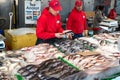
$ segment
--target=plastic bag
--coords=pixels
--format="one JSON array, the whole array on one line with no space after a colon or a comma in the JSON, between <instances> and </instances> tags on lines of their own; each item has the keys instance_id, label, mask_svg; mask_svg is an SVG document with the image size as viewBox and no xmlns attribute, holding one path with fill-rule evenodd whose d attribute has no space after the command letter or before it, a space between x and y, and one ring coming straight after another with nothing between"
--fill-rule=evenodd
<instances>
[{"instance_id":1,"label":"plastic bag","mask_svg":"<svg viewBox=\"0 0 120 80\"><path fill-rule=\"evenodd\" d=\"M35 29L29 28L18 28L20 29L11 30L9 31L8 29L8 32L13 35L22 35L30 33L35 33Z\"/></svg>"}]
</instances>

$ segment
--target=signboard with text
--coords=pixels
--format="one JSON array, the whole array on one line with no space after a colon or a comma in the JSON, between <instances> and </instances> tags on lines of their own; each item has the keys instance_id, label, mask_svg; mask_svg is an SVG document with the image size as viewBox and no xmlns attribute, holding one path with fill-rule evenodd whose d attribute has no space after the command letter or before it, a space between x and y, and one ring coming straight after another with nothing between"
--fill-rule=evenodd
<instances>
[{"instance_id":1,"label":"signboard with text","mask_svg":"<svg viewBox=\"0 0 120 80\"><path fill-rule=\"evenodd\" d=\"M41 1L35 1L33 4L32 1L25 1L25 24L36 24L36 20L37 20L41 12L40 9L41 11Z\"/></svg>"}]
</instances>

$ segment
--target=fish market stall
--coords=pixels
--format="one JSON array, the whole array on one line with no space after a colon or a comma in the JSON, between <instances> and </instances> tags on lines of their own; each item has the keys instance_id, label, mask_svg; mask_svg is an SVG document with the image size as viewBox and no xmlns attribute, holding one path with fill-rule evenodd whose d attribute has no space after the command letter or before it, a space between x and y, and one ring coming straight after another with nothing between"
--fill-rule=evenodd
<instances>
[{"instance_id":1,"label":"fish market stall","mask_svg":"<svg viewBox=\"0 0 120 80\"><path fill-rule=\"evenodd\" d=\"M0 79L17 80L15 79L19 80L18 77L23 79L24 80L97 80L101 80L104 78L106 78L112 75L120 72L119 62L120 57L120 53L117 46L118 46L117 40L120 35L119 31L114 33L110 33L108 34L104 33L99 35L95 35L92 37L85 37L74 39L76 40L61 39L57 42L52 45L50 44L45 43L29 47L25 47L17 50L11 51L2 51L0 54Z\"/></svg>"}]
</instances>

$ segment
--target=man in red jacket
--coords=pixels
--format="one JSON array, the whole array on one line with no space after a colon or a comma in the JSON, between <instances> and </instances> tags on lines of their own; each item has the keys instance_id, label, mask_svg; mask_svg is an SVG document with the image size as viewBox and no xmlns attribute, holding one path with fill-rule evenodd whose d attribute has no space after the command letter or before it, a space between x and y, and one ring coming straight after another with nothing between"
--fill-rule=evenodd
<instances>
[{"instance_id":1,"label":"man in red jacket","mask_svg":"<svg viewBox=\"0 0 120 80\"><path fill-rule=\"evenodd\" d=\"M36 32L37 39L36 44L43 43L52 43L56 41L56 39L61 38L62 38L65 31L63 29L61 26L60 15L59 16L59 11L63 9L61 8L59 0L51 0L49 3L49 7L47 7L42 11L41 15L37 21L37 25Z\"/></svg>"},{"instance_id":2,"label":"man in red jacket","mask_svg":"<svg viewBox=\"0 0 120 80\"><path fill-rule=\"evenodd\" d=\"M67 30L72 30L74 33L73 39L80 37L81 37L84 35L82 34L87 35L87 29L86 20L86 16L82 9L82 6L83 4L81 0L76 0L75 5L75 6L71 12L70 13L68 17L68 19L66 27Z\"/></svg>"}]
</instances>

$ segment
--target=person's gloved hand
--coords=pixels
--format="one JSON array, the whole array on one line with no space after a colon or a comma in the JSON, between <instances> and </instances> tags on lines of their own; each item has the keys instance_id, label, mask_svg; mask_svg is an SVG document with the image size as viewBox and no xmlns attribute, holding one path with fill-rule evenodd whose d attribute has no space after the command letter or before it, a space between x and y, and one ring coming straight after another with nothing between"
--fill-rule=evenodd
<instances>
[{"instance_id":1,"label":"person's gloved hand","mask_svg":"<svg viewBox=\"0 0 120 80\"><path fill-rule=\"evenodd\" d=\"M75 34L71 31L73 30L64 30L63 33L65 38L72 39L72 36Z\"/></svg>"},{"instance_id":2,"label":"person's gloved hand","mask_svg":"<svg viewBox=\"0 0 120 80\"><path fill-rule=\"evenodd\" d=\"M72 39L72 35L71 34L67 34L67 38L70 39Z\"/></svg>"},{"instance_id":3,"label":"person's gloved hand","mask_svg":"<svg viewBox=\"0 0 120 80\"><path fill-rule=\"evenodd\" d=\"M60 38L62 38L64 34L62 33L55 33L55 37Z\"/></svg>"},{"instance_id":4,"label":"person's gloved hand","mask_svg":"<svg viewBox=\"0 0 120 80\"><path fill-rule=\"evenodd\" d=\"M88 30L84 30L83 35L84 36L88 36Z\"/></svg>"}]
</instances>

